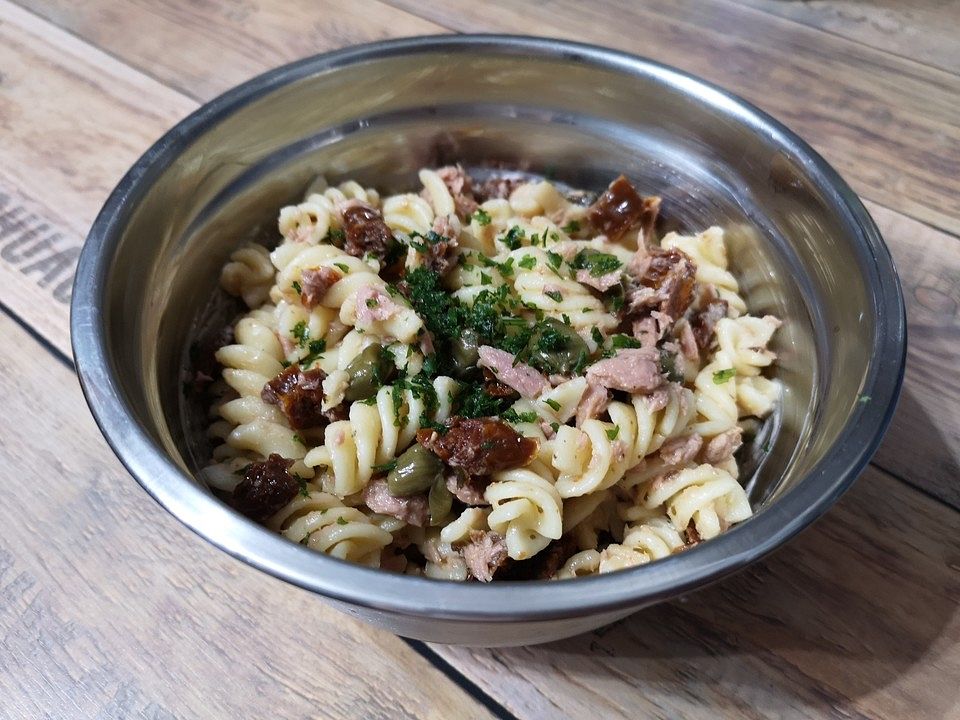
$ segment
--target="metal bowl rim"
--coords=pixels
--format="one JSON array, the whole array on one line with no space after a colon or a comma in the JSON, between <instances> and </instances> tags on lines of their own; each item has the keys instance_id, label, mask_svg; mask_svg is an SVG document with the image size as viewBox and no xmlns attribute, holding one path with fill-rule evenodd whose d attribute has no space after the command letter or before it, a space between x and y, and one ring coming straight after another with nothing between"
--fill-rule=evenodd
<instances>
[{"instance_id":1,"label":"metal bowl rim","mask_svg":"<svg viewBox=\"0 0 960 720\"><path fill-rule=\"evenodd\" d=\"M99 428L121 462L151 496L191 530L231 555L270 574L321 595L364 608L412 616L465 621L543 621L646 606L715 581L769 554L822 515L851 484L875 451L891 419L902 383L906 352L906 321L903 297L890 253L873 221L854 192L818 153L786 127L740 97L684 72L636 55L572 41L509 35L423 36L370 43L306 58L266 72L209 101L171 129L138 159L112 192L92 226L79 260L71 306L71 337L78 375L86 398ZM867 282L877 320L872 364L861 392L872 400L855 408L834 445L797 485L751 519L716 538L682 554L640 568L560 583L541 581L460 584L392 574L344 562L302 548L240 516L194 483L141 428L112 371L105 327L105 281L126 220L155 177L204 131L237 109L278 88L320 72L387 57L431 52L470 53L475 51L581 62L652 80L691 97L769 137L801 162L820 190L827 191L857 229L855 250L869 260Z\"/></svg>"}]
</instances>

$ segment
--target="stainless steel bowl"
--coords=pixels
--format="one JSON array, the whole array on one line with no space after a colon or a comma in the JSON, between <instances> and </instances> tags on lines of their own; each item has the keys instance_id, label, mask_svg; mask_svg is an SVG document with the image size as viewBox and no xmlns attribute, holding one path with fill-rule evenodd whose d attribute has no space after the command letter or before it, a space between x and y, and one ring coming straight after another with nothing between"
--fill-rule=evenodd
<instances>
[{"instance_id":1,"label":"stainless steel bowl","mask_svg":"<svg viewBox=\"0 0 960 720\"><path fill-rule=\"evenodd\" d=\"M233 556L331 600L341 610L404 635L439 642L490 645L537 643L583 632L721 578L768 554L820 516L852 482L873 453L891 416L902 379L905 351L904 305L892 260L873 222L851 189L809 146L777 122L731 94L676 70L634 56L571 42L504 36L423 37L379 43L310 58L265 74L208 103L166 134L134 165L110 196L89 234L79 263L72 307L73 346L79 374L91 408L107 440L140 484L183 523ZM208 302L216 293L218 273L229 253L244 238L272 231L279 206L297 199L318 171L333 180L352 177L391 191L412 185L418 167L454 160L475 166L498 162L551 176L574 186L597 189L623 171L647 193L660 193L671 225L691 229L717 223L727 228L735 270L755 313L771 312L786 320L778 340L778 376L786 388L784 403L773 424L769 453L755 447L747 466L755 516L723 535L677 556L635 570L566 582L456 584L391 574L342 562L297 546L245 519L217 500L194 477L205 447L180 386L185 347L223 314Z\"/></svg>"}]
</instances>

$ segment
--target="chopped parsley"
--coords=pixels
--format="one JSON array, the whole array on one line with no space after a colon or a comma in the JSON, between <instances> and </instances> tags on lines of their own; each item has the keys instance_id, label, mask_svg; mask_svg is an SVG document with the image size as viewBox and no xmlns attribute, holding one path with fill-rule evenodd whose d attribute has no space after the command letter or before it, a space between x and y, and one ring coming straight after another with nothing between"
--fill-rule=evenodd
<instances>
[{"instance_id":1,"label":"chopped parsley","mask_svg":"<svg viewBox=\"0 0 960 720\"><path fill-rule=\"evenodd\" d=\"M579 222L575 220L571 220L565 225L561 229L564 233L570 234L578 232L581 228Z\"/></svg>"},{"instance_id":2,"label":"chopped parsley","mask_svg":"<svg viewBox=\"0 0 960 720\"><path fill-rule=\"evenodd\" d=\"M368 298L366 301L366 306L369 308L374 308L379 306L379 301L375 298Z\"/></svg>"},{"instance_id":3,"label":"chopped parsley","mask_svg":"<svg viewBox=\"0 0 960 720\"><path fill-rule=\"evenodd\" d=\"M529 270L534 268L536 266L537 262L536 258L532 255L527 255L521 259L518 263L519 267Z\"/></svg>"},{"instance_id":4,"label":"chopped parsley","mask_svg":"<svg viewBox=\"0 0 960 720\"><path fill-rule=\"evenodd\" d=\"M295 324L291 330L291 334L298 342L301 347L305 347L309 341L310 334L305 321L300 321Z\"/></svg>"},{"instance_id":5,"label":"chopped parsley","mask_svg":"<svg viewBox=\"0 0 960 720\"><path fill-rule=\"evenodd\" d=\"M612 441L616 440L619 434L620 430L620 425L613 425L615 426L606 430L606 435L609 440Z\"/></svg>"},{"instance_id":6,"label":"chopped parsley","mask_svg":"<svg viewBox=\"0 0 960 720\"><path fill-rule=\"evenodd\" d=\"M505 421L516 424L523 423L531 423L536 422L538 416L534 411L523 412L518 412L511 408L501 413L500 417Z\"/></svg>"},{"instance_id":7,"label":"chopped parsley","mask_svg":"<svg viewBox=\"0 0 960 720\"><path fill-rule=\"evenodd\" d=\"M481 271L479 274L481 283L481 285L489 285L493 282L491 276Z\"/></svg>"},{"instance_id":8,"label":"chopped parsley","mask_svg":"<svg viewBox=\"0 0 960 720\"><path fill-rule=\"evenodd\" d=\"M483 383L473 383L465 386L456 399L455 406L456 414L469 418L489 417L500 415L505 409L505 405L512 401L508 398L499 398L489 395L485 390Z\"/></svg>"},{"instance_id":9,"label":"chopped parsley","mask_svg":"<svg viewBox=\"0 0 960 720\"><path fill-rule=\"evenodd\" d=\"M343 273L348 274L350 269L349 266L343 263L334 263L332 264L343 272Z\"/></svg>"},{"instance_id":10,"label":"chopped parsley","mask_svg":"<svg viewBox=\"0 0 960 720\"><path fill-rule=\"evenodd\" d=\"M544 295L552 299L558 303L562 302L563 298L562 293L554 289L549 291L544 291Z\"/></svg>"},{"instance_id":11,"label":"chopped parsley","mask_svg":"<svg viewBox=\"0 0 960 720\"><path fill-rule=\"evenodd\" d=\"M319 359L321 355L326 349L326 341L323 339L309 341L308 348L308 354L300 360L300 364L304 367L308 367L314 362Z\"/></svg>"},{"instance_id":12,"label":"chopped parsley","mask_svg":"<svg viewBox=\"0 0 960 720\"><path fill-rule=\"evenodd\" d=\"M304 439L299 434L295 433L294 433L292 437L294 441L302 445L305 445Z\"/></svg>"},{"instance_id":13,"label":"chopped parsley","mask_svg":"<svg viewBox=\"0 0 960 720\"><path fill-rule=\"evenodd\" d=\"M337 525L346 525L349 523L348 522L344 517L340 516L341 517L337 517L336 521Z\"/></svg>"},{"instance_id":14,"label":"chopped parsley","mask_svg":"<svg viewBox=\"0 0 960 720\"><path fill-rule=\"evenodd\" d=\"M292 288L297 294L301 294L302 292L302 287L299 281L293 281L292 284Z\"/></svg>"},{"instance_id":15,"label":"chopped parsley","mask_svg":"<svg viewBox=\"0 0 960 720\"><path fill-rule=\"evenodd\" d=\"M511 250L516 250L521 246L521 242L525 234L522 228L518 226L513 226L508 231L500 240Z\"/></svg>"},{"instance_id":16,"label":"chopped parsley","mask_svg":"<svg viewBox=\"0 0 960 720\"><path fill-rule=\"evenodd\" d=\"M489 225L491 221L491 217L486 211L481 208L479 208L473 213L472 217L479 225L484 226Z\"/></svg>"},{"instance_id":17,"label":"chopped parsley","mask_svg":"<svg viewBox=\"0 0 960 720\"><path fill-rule=\"evenodd\" d=\"M336 228L338 229L331 228L328 232L325 240L336 246L342 246L346 238L346 235L343 229Z\"/></svg>"},{"instance_id":18,"label":"chopped parsley","mask_svg":"<svg viewBox=\"0 0 960 720\"><path fill-rule=\"evenodd\" d=\"M551 407L555 411L560 411L561 407L560 403L555 400L547 398L549 399L544 399L544 403Z\"/></svg>"},{"instance_id":19,"label":"chopped parsley","mask_svg":"<svg viewBox=\"0 0 960 720\"><path fill-rule=\"evenodd\" d=\"M603 344L604 339L602 334L596 326L591 328L591 337L598 346Z\"/></svg>"},{"instance_id":20,"label":"chopped parsley","mask_svg":"<svg viewBox=\"0 0 960 720\"><path fill-rule=\"evenodd\" d=\"M737 371L733 368L728 368L713 373L713 382L716 384L723 384L735 377Z\"/></svg>"},{"instance_id":21,"label":"chopped parsley","mask_svg":"<svg viewBox=\"0 0 960 720\"><path fill-rule=\"evenodd\" d=\"M631 349L641 348L642 344L638 339L622 334L616 334L611 337L611 344L614 349L630 348Z\"/></svg>"},{"instance_id":22,"label":"chopped parsley","mask_svg":"<svg viewBox=\"0 0 960 720\"><path fill-rule=\"evenodd\" d=\"M564 258L558 253L551 251L547 251L547 261L549 266L554 270L558 270Z\"/></svg>"},{"instance_id":23,"label":"chopped parsley","mask_svg":"<svg viewBox=\"0 0 960 720\"><path fill-rule=\"evenodd\" d=\"M309 491L307 485L307 479L297 476L296 478L299 484L299 495L308 499L309 495Z\"/></svg>"},{"instance_id":24,"label":"chopped parsley","mask_svg":"<svg viewBox=\"0 0 960 720\"><path fill-rule=\"evenodd\" d=\"M584 269L588 270L591 277L600 277L616 271L622 267L622 262L614 255L593 250L585 249L578 252L571 263L571 266L576 270Z\"/></svg>"}]
</instances>

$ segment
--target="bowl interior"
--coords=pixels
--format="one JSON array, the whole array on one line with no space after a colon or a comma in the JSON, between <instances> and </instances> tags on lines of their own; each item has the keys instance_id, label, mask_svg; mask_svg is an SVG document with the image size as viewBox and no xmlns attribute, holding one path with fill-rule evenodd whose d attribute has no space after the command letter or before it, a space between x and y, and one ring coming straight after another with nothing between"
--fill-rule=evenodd
<instances>
[{"instance_id":1,"label":"bowl interior","mask_svg":"<svg viewBox=\"0 0 960 720\"><path fill-rule=\"evenodd\" d=\"M458 161L469 167L514 167L590 190L600 190L620 172L630 177L643 193L663 196L664 229L699 230L713 224L726 228L732 267L753 314L773 313L785 321L774 342L780 359L774 374L786 388L782 406L743 459L755 517L742 525L749 527L803 482L837 443L855 414L862 411L861 393L879 371L876 349L883 327L875 287L879 277L874 251L861 240L863 219L849 209L853 194L803 144L733 98L678 73L611 53L545 43L467 42L460 40L344 52L272 73L271 79L235 91L189 120L190 132L173 133L139 163L108 220L116 248L98 280L108 369L138 426L190 475L208 458L202 408L181 390L188 347L204 341L239 309L218 295L218 274L231 251L248 238L275 245L277 209L298 199L318 173L332 182L352 178L386 192L413 188L418 168Z\"/></svg>"}]
</instances>

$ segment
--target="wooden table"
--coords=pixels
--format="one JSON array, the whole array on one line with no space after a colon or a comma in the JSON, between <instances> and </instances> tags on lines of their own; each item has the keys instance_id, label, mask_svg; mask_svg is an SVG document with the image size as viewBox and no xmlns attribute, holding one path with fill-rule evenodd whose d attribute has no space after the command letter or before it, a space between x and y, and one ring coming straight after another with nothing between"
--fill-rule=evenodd
<instances>
[{"instance_id":1,"label":"wooden table","mask_svg":"<svg viewBox=\"0 0 960 720\"><path fill-rule=\"evenodd\" d=\"M784 2L775 0L477 2L254 0L157 0L0 0L0 395L3 399L0 476L0 717L102 718L245 717L471 718L808 717L958 718L960 712L960 193L960 3L930 0ZM765 562L694 596L644 612L591 634L544 646L501 650L462 649L409 642L350 620L310 596L231 559L188 532L141 491L107 449L86 409L73 374L68 334L69 285L82 240L105 196L128 166L168 127L208 99L256 73L309 54L383 37L463 31L524 32L590 41L649 56L711 79L757 103L811 141L859 191L895 254L907 299L911 345L903 398L883 447L856 485L822 521Z\"/></svg>"}]
</instances>

